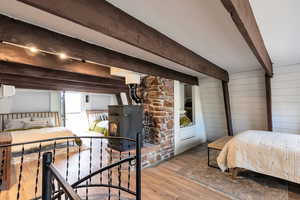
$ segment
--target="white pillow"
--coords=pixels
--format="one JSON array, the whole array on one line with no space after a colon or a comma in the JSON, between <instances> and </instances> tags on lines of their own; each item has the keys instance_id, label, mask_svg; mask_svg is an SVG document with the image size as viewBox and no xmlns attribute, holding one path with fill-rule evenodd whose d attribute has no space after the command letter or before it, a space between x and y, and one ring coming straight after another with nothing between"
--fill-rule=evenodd
<instances>
[{"instance_id":1,"label":"white pillow","mask_svg":"<svg viewBox=\"0 0 300 200\"><path fill-rule=\"evenodd\" d=\"M9 130L18 129L23 129L24 127L24 123L26 122L30 122L31 118L29 116L28 118L12 119L8 119L4 121L4 129L5 131Z\"/></svg>"},{"instance_id":2,"label":"white pillow","mask_svg":"<svg viewBox=\"0 0 300 200\"><path fill-rule=\"evenodd\" d=\"M47 126L50 127L55 127L56 126L55 119L54 117L40 118L36 117L32 117L32 121L46 121L47 122Z\"/></svg>"},{"instance_id":3,"label":"white pillow","mask_svg":"<svg viewBox=\"0 0 300 200\"><path fill-rule=\"evenodd\" d=\"M5 124L5 128L4 131L13 130L24 129L25 122L21 121L10 121Z\"/></svg>"},{"instance_id":4,"label":"white pillow","mask_svg":"<svg viewBox=\"0 0 300 200\"><path fill-rule=\"evenodd\" d=\"M33 121L25 122L24 127L24 129L39 128L47 127L48 124L47 121L43 120L44 121L40 120L42 121Z\"/></svg>"},{"instance_id":5,"label":"white pillow","mask_svg":"<svg viewBox=\"0 0 300 200\"><path fill-rule=\"evenodd\" d=\"M108 130L108 120L103 120L105 121L101 121L95 125L98 127L104 128Z\"/></svg>"}]
</instances>

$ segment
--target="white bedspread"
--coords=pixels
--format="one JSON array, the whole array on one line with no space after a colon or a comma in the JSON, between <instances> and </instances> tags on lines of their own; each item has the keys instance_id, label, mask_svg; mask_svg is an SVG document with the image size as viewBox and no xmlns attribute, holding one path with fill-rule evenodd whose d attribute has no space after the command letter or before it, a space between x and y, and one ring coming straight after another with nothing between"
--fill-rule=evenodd
<instances>
[{"instance_id":1,"label":"white bedspread","mask_svg":"<svg viewBox=\"0 0 300 200\"><path fill-rule=\"evenodd\" d=\"M11 132L12 138L12 144L41 140L49 139L59 137L74 136L74 133L68 129L64 127L51 127L51 128L31 129L30 130L16 131ZM39 147L39 144L30 144L28 145L24 145L26 150ZM21 151L22 147L23 146L15 146L12 148L12 152L16 152ZM55 141L51 142L43 143L43 146L49 145L53 143ZM56 143L60 143L67 142L61 140Z\"/></svg>"},{"instance_id":2,"label":"white bedspread","mask_svg":"<svg viewBox=\"0 0 300 200\"><path fill-rule=\"evenodd\" d=\"M256 172L280 178L291 181L291 182L300 183L300 135L285 133L262 131L255 131L251 130L240 133L227 143L217 158L218 166L224 171L229 168L244 168Z\"/></svg>"}]
</instances>

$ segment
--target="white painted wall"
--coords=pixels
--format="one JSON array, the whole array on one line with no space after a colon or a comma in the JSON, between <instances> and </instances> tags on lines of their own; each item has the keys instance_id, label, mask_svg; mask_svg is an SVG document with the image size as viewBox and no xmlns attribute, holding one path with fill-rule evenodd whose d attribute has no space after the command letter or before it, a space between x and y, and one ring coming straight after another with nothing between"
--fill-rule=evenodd
<instances>
[{"instance_id":1,"label":"white painted wall","mask_svg":"<svg viewBox=\"0 0 300 200\"><path fill-rule=\"evenodd\" d=\"M50 92L50 111L54 112L57 111L61 111L62 106L61 103L61 92L57 91L53 92Z\"/></svg>"},{"instance_id":2,"label":"white painted wall","mask_svg":"<svg viewBox=\"0 0 300 200\"><path fill-rule=\"evenodd\" d=\"M121 93L120 94L123 105L128 105L128 100L126 95L127 94L123 92Z\"/></svg>"},{"instance_id":3,"label":"white painted wall","mask_svg":"<svg viewBox=\"0 0 300 200\"><path fill-rule=\"evenodd\" d=\"M60 92L56 91L35 90L21 89L17 89L16 91L16 95L9 97L0 98L0 113L22 112L33 112L54 111L59 111L60 109Z\"/></svg>"},{"instance_id":4,"label":"white painted wall","mask_svg":"<svg viewBox=\"0 0 300 200\"><path fill-rule=\"evenodd\" d=\"M11 109L12 105L11 107L12 101L12 97L3 97L1 98L0 99L0 113L9 113Z\"/></svg>"},{"instance_id":5,"label":"white painted wall","mask_svg":"<svg viewBox=\"0 0 300 200\"><path fill-rule=\"evenodd\" d=\"M118 105L117 99L115 95L112 95L110 102L110 105Z\"/></svg>"},{"instance_id":6,"label":"white painted wall","mask_svg":"<svg viewBox=\"0 0 300 200\"><path fill-rule=\"evenodd\" d=\"M234 134L247 130L267 130L267 119L266 102L266 98L265 81L264 72L260 70L254 70L256 71L245 72L233 74L230 74L229 90L232 116L233 130Z\"/></svg>"},{"instance_id":7,"label":"white painted wall","mask_svg":"<svg viewBox=\"0 0 300 200\"><path fill-rule=\"evenodd\" d=\"M118 104L115 101L115 95L107 94L103 94L87 93L89 94L84 93L83 95L82 93L83 98L86 98L83 96L88 95L89 95L90 101L85 106L85 110L103 110L108 109L109 104L110 105L114 105ZM83 101L84 103L84 100Z\"/></svg>"},{"instance_id":8,"label":"white painted wall","mask_svg":"<svg viewBox=\"0 0 300 200\"><path fill-rule=\"evenodd\" d=\"M107 94L86 93L85 93L82 93L83 110L99 110L108 109L108 106L111 105L117 105L115 97L115 95ZM85 103L85 95L89 95L89 103Z\"/></svg>"},{"instance_id":9,"label":"white painted wall","mask_svg":"<svg viewBox=\"0 0 300 200\"><path fill-rule=\"evenodd\" d=\"M213 78L202 78L199 82L201 97L202 107L205 125L206 129L207 139L208 141L212 141L221 137L227 135L226 120L222 87L222 83L218 80Z\"/></svg>"},{"instance_id":10,"label":"white painted wall","mask_svg":"<svg viewBox=\"0 0 300 200\"><path fill-rule=\"evenodd\" d=\"M230 74L229 90L230 94L232 116L233 122L233 130L235 134L242 131L251 129L260 130L267 130L266 102L264 73L258 69L257 71L243 72L242 73ZM272 102L273 124L273 130L281 132L295 133L300 134L300 64L286 66L274 67L274 76L271 81L272 89ZM202 93L201 97L207 136L208 140L213 140L226 134L226 127L224 109L224 105L222 93L221 82L211 78L200 79L200 88Z\"/></svg>"},{"instance_id":11,"label":"white painted wall","mask_svg":"<svg viewBox=\"0 0 300 200\"><path fill-rule=\"evenodd\" d=\"M182 128L180 128L180 124L179 120L180 116L181 99L180 94L181 96L180 89L180 84L178 81L174 81L174 123L175 145L175 154L179 154L185 151L206 141L205 124L203 120L203 114L201 104L201 100L200 96L201 96L200 88L197 86L193 86L193 98L195 118L195 124L191 126Z\"/></svg>"},{"instance_id":12,"label":"white painted wall","mask_svg":"<svg viewBox=\"0 0 300 200\"><path fill-rule=\"evenodd\" d=\"M267 130L267 125L266 104L264 74L261 70L256 70L254 71L230 74L229 90L232 116L233 130L234 134L250 129L261 130ZM227 135L227 129L225 112L222 85L221 81L211 78L200 79L200 89L202 92L202 106L204 114L204 120L205 122L208 141L211 141L221 137Z\"/></svg>"},{"instance_id":13,"label":"white painted wall","mask_svg":"<svg viewBox=\"0 0 300 200\"><path fill-rule=\"evenodd\" d=\"M94 94L90 95L91 108L92 110L101 109L108 109L108 105L110 105L111 100L112 96L111 98L112 95L105 95L97 94Z\"/></svg>"},{"instance_id":14,"label":"white painted wall","mask_svg":"<svg viewBox=\"0 0 300 200\"><path fill-rule=\"evenodd\" d=\"M272 78L272 93L273 129L275 131L294 133L300 134L300 73L300 63L295 65L284 66L278 67L274 67L274 78Z\"/></svg>"}]
</instances>

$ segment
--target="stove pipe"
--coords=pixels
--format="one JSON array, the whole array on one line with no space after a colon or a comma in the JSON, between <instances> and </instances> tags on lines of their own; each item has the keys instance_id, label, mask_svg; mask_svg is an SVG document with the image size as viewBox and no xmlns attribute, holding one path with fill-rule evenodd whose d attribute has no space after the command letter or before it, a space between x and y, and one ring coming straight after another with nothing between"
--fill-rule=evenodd
<instances>
[{"instance_id":1,"label":"stove pipe","mask_svg":"<svg viewBox=\"0 0 300 200\"><path fill-rule=\"evenodd\" d=\"M131 98L134 102L138 104L142 103L142 99L137 95L136 91L138 84L128 84L129 88L129 94Z\"/></svg>"}]
</instances>

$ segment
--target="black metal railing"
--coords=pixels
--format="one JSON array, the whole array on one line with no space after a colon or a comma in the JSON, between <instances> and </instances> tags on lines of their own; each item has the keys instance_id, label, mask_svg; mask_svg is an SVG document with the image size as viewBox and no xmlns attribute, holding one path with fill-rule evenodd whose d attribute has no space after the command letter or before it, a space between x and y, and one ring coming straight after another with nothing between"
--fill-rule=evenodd
<instances>
[{"instance_id":1,"label":"black metal railing","mask_svg":"<svg viewBox=\"0 0 300 200\"><path fill-rule=\"evenodd\" d=\"M52 199L80 199L83 197L88 200L90 193L90 189L101 188L107 188L103 199L110 199L114 197L121 199L122 195L139 200L141 199L141 135L137 134L137 140L121 137L102 137L100 136L62 137L23 143L0 145L0 152L9 152L13 151L12 158L18 160L16 164L9 163L10 169L3 169L7 161L4 156L0 156L0 171L13 170L9 174L16 177L17 183L9 187L16 187L11 191L15 191L16 200L30 199L34 200L39 199L47 200ZM119 152L107 147L108 140L124 140L128 145L130 151L126 152ZM5 177L2 177L0 172L0 187ZM135 183L132 177L133 169L135 169ZM20 149L15 153L14 148ZM10 196L13 196L10 192Z\"/></svg>"},{"instance_id":2,"label":"black metal railing","mask_svg":"<svg viewBox=\"0 0 300 200\"><path fill-rule=\"evenodd\" d=\"M59 200L62 196L62 192L65 196L65 198L67 198L71 200L80 200L80 197L73 189L64 179L60 174L57 169L53 166L52 161L52 152L48 152L43 154L43 170L42 191L42 199L45 200L49 200L53 199L54 194L55 194L52 189L54 179L58 180L57 181L58 190L57 195L56 195Z\"/></svg>"}]
</instances>

